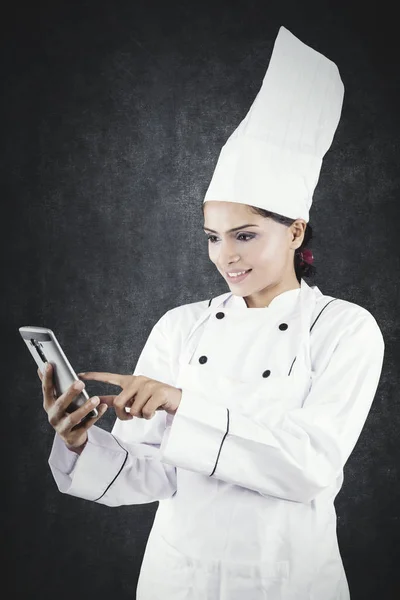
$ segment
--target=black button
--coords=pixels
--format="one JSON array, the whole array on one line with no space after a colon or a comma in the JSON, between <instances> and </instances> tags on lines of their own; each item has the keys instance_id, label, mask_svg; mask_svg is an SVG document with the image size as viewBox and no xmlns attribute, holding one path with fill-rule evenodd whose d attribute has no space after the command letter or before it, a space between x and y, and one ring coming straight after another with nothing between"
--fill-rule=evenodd
<instances>
[{"instance_id":1,"label":"black button","mask_svg":"<svg viewBox=\"0 0 400 600\"><path fill-rule=\"evenodd\" d=\"M267 371L264 371L262 375L264 378L268 377L271 373L271 371L269 370L265 370Z\"/></svg>"},{"instance_id":2,"label":"black button","mask_svg":"<svg viewBox=\"0 0 400 600\"><path fill-rule=\"evenodd\" d=\"M205 357L204 355L200 357L199 360L200 363L203 364L208 360L206 356Z\"/></svg>"},{"instance_id":3,"label":"black button","mask_svg":"<svg viewBox=\"0 0 400 600\"><path fill-rule=\"evenodd\" d=\"M279 325L279 329L283 331L287 329L288 327L289 326L285 323L283 323Z\"/></svg>"},{"instance_id":4,"label":"black button","mask_svg":"<svg viewBox=\"0 0 400 600\"><path fill-rule=\"evenodd\" d=\"M215 315L217 319L221 319L224 318L225 314L222 312L217 312L219 313L215 313L217 314Z\"/></svg>"}]
</instances>

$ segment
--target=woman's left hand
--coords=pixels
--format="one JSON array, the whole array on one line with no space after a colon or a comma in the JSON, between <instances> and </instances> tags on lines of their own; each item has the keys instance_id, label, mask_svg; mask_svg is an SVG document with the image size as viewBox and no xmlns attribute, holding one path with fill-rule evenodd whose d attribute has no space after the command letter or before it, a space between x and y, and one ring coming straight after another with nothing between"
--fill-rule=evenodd
<instances>
[{"instance_id":1,"label":"woman's left hand","mask_svg":"<svg viewBox=\"0 0 400 600\"><path fill-rule=\"evenodd\" d=\"M105 403L109 406L114 407L117 417L122 420L126 420L131 419L135 416L141 418L151 419L154 415L156 410L164 410L169 414L174 415L181 401L182 390L161 382L142 375L136 376L102 372L86 372L77 374L82 380L95 380L120 386L122 391L119 395L99 396L101 403ZM125 407L129 408L129 412L125 411Z\"/></svg>"}]
</instances>

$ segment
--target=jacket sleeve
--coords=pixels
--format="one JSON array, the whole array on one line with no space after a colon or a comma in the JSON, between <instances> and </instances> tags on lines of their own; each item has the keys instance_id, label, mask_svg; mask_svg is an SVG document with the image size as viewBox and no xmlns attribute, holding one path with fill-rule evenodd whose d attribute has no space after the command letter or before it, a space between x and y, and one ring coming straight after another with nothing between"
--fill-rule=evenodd
<instances>
[{"instance_id":1,"label":"jacket sleeve","mask_svg":"<svg viewBox=\"0 0 400 600\"><path fill-rule=\"evenodd\" d=\"M238 410L230 410L215 400L211 389L200 393L183 389L181 401L172 423L167 429L161 447L161 459L167 464L194 471L253 490L261 494L309 504L323 490L332 484L340 474L360 435L375 395L381 374L384 352L384 340L377 322L369 311L363 310L355 319L352 328L347 328L332 352L326 366L314 375L312 385L301 407L277 411L269 421L264 419L262 423ZM263 404L269 399L263 396Z\"/></svg>"},{"instance_id":2,"label":"jacket sleeve","mask_svg":"<svg viewBox=\"0 0 400 600\"><path fill-rule=\"evenodd\" d=\"M149 503L172 496L176 490L176 467L160 462L159 450L161 441L165 432L167 414L163 411L156 411L155 416L150 420L135 418L129 421L116 420L111 433L95 425L88 430L88 441L80 456L69 450L56 432L49 458L50 468L60 492L112 506ZM172 385L171 356L166 328L166 313L154 326L140 355L133 374L146 376Z\"/></svg>"}]
</instances>

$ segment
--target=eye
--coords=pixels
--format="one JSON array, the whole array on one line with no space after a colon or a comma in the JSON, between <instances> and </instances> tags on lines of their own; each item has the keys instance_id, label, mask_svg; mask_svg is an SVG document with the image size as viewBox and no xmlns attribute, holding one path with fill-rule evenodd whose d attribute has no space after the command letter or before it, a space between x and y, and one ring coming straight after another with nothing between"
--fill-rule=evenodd
<instances>
[{"instance_id":1,"label":"eye","mask_svg":"<svg viewBox=\"0 0 400 600\"><path fill-rule=\"evenodd\" d=\"M243 233L241 233L238 235L238 239L241 236L243 236L247 238L249 239L243 240L244 241L248 241L254 237L255 236Z\"/></svg>"},{"instance_id":2,"label":"eye","mask_svg":"<svg viewBox=\"0 0 400 600\"><path fill-rule=\"evenodd\" d=\"M207 235L207 240L212 243L216 243L212 240L214 240L216 236L212 235Z\"/></svg>"},{"instance_id":3,"label":"eye","mask_svg":"<svg viewBox=\"0 0 400 600\"><path fill-rule=\"evenodd\" d=\"M240 239L240 241L242 241L246 242L255 237L252 235L243 233L239 233L237 237L237 239L241 238L243 236L247 239ZM215 235L207 235L207 238L210 243L215 243L216 237Z\"/></svg>"}]
</instances>

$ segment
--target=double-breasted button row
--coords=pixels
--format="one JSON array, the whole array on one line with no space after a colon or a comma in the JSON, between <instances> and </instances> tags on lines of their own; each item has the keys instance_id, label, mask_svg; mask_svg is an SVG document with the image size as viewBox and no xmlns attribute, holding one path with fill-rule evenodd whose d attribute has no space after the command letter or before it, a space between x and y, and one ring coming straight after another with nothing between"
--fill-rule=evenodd
<instances>
[{"instance_id":1,"label":"double-breasted button row","mask_svg":"<svg viewBox=\"0 0 400 600\"><path fill-rule=\"evenodd\" d=\"M199 363L202 364L206 363L208 359L207 356L203 355L199 357ZM278 328L282 331L284 331L288 329L288 325L285 323L281 323ZM266 378L270 376L271 372L271 371L267 369L262 373L262 377ZM216 318L221 319L225 317L225 313L220 311L221 312L216 313Z\"/></svg>"},{"instance_id":2,"label":"double-breasted button row","mask_svg":"<svg viewBox=\"0 0 400 600\"><path fill-rule=\"evenodd\" d=\"M202 364L206 363L208 359L207 356L203 355L199 357L199 362ZM271 372L270 370L266 370L262 373L262 377L266 378L266 377L270 376Z\"/></svg>"},{"instance_id":3,"label":"double-breasted button row","mask_svg":"<svg viewBox=\"0 0 400 600\"><path fill-rule=\"evenodd\" d=\"M288 324L286 323L282 323L279 325L279 329L282 331L284 331L288 329ZM217 319L221 319L225 317L225 313L220 311L221 312L216 313L216 315L215 315Z\"/></svg>"}]
</instances>

